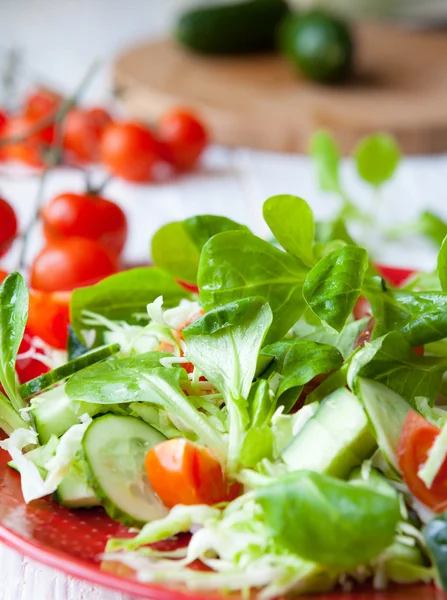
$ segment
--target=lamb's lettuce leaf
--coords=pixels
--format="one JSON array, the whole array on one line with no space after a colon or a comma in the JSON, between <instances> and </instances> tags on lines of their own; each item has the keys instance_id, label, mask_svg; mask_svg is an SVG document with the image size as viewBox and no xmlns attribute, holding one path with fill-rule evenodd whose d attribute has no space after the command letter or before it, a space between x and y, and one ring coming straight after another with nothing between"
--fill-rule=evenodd
<instances>
[{"instance_id":1,"label":"lamb's lettuce leaf","mask_svg":"<svg viewBox=\"0 0 447 600\"><path fill-rule=\"evenodd\" d=\"M248 297L259 296L269 303L273 314L273 322L270 328L267 340L269 343L280 339L296 322L304 311L305 305L302 293L302 289L307 270L296 258L276 248L269 243L245 231L230 231L213 236L203 248L200 260L198 280L202 305L207 310Z\"/></svg>"},{"instance_id":2,"label":"lamb's lettuce leaf","mask_svg":"<svg viewBox=\"0 0 447 600\"><path fill-rule=\"evenodd\" d=\"M357 485L339 480L329 476L310 471L299 471L278 479L270 485L255 490L255 496L263 509L266 522L274 539L285 548L304 559L328 566L349 569L361 564L366 564L392 543L397 524L400 519L399 499L397 493L391 490L384 493L375 486Z\"/></svg>"},{"instance_id":3,"label":"lamb's lettuce leaf","mask_svg":"<svg viewBox=\"0 0 447 600\"><path fill-rule=\"evenodd\" d=\"M165 306L177 306L182 298L190 298L191 294L175 282L168 273L158 268L144 267L121 272L106 278L97 284L92 286L77 289L73 292L70 305L71 321L74 332L81 342L86 343L84 332L90 328L83 323L83 312L87 311L95 313L112 320L123 320L129 323L133 323L136 315L145 312L147 304L154 301L157 297L162 296ZM100 332L105 328L98 325L94 329ZM101 336L99 334L95 344L100 344Z\"/></svg>"},{"instance_id":4,"label":"lamb's lettuce leaf","mask_svg":"<svg viewBox=\"0 0 447 600\"><path fill-rule=\"evenodd\" d=\"M272 312L268 304L261 297L251 297L236 301L208 312L185 329L183 334L186 345L186 356L223 395L229 417L229 436L228 467L230 471L237 467L245 432L250 423L248 399L256 369L259 354L272 321Z\"/></svg>"},{"instance_id":5,"label":"lamb's lettuce leaf","mask_svg":"<svg viewBox=\"0 0 447 600\"><path fill-rule=\"evenodd\" d=\"M336 330L340 332L352 311L361 292L364 275L368 267L368 257L365 250L356 246L345 246L333 251L318 262L307 275L303 290L304 297L309 306L318 317Z\"/></svg>"},{"instance_id":6,"label":"lamb's lettuce leaf","mask_svg":"<svg viewBox=\"0 0 447 600\"><path fill-rule=\"evenodd\" d=\"M344 359L335 347L329 345L307 340L283 340L263 348L262 353L275 358L262 377L268 377L277 372L280 376L280 382L276 392L276 401L278 406L283 405L285 412L289 412L297 401L304 385L319 375L328 373L341 367Z\"/></svg>"},{"instance_id":7,"label":"lamb's lettuce leaf","mask_svg":"<svg viewBox=\"0 0 447 600\"><path fill-rule=\"evenodd\" d=\"M190 283L195 283L197 279L197 274L201 249L210 237L222 232L233 230L249 230L245 227L225 217L210 215L201 215L189 218L181 222L172 222L165 225L158 230L152 238L151 251L153 261L156 265L169 273L174 277Z\"/></svg>"},{"instance_id":8,"label":"lamb's lettuce leaf","mask_svg":"<svg viewBox=\"0 0 447 600\"><path fill-rule=\"evenodd\" d=\"M263 204L263 214L265 219L276 239L286 251L304 263L305 265L312 266L315 262L312 249L314 240L314 222L312 210L304 200L298 197L290 195L279 195L270 198Z\"/></svg>"},{"instance_id":9,"label":"lamb's lettuce leaf","mask_svg":"<svg viewBox=\"0 0 447 600\"><path fill-rule=\"evenodd\" d=\"M415 398L419 396L427 397L432 405L440 387L443 375L447 367L447 359L443 357L421 356L416 353L403 335L397 332L391 332L367 344L351 358L348 375L348 384L352 387L357 376L375 380L383 384L405 398L415 408Z\"/></svg>"}]
</instances>

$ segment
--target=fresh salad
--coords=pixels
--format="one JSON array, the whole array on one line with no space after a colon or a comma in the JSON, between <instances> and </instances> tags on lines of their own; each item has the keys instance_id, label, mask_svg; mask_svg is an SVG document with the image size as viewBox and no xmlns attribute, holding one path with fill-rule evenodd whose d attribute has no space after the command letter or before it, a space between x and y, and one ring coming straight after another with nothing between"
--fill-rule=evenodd
<instances>
[{"instance_id":1,"label":"fresh salad","mask_svg":"<svg viewBox=\"0 0 447 600\"><path fill-rule=\"evenodd\" d=\"M246 227L221 216L199 216L164 226L153 238L152 253L157 266L128 270L72 293L68 357L47 350L45 360L53 360L54 369L20 386L14 367L27 320L28 290L20 273L9 274L0 289L0 425L7 436L0 444L11 456L10 467L19 471L25 502L52 494L55 501L76 510L101 505L111 518L131 527L129 537L110 540L101 559L125 565L140 581L181 585L193 590L256 591L263 600L291 592L299 594L337 589L349 590L367 581L380 590L392 583L433 582L447 590L447 432L447 241L440 248L437 273L414 275L398 287L381 277L365 250L346 238L340 226L321 232L306 201L285 194L267 199L262 211L275 243L259 238ZM168 547L153 543L178 537L179 543Z\"/></svg>"}]
</instances>

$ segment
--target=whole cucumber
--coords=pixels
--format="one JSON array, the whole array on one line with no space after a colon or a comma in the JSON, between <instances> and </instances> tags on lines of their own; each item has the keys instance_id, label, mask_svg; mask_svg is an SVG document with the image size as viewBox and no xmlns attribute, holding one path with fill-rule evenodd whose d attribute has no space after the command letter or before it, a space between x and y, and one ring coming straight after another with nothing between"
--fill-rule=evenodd
<instances>
[{"instance_id":1,"label":"whole cucumber","mask_svg":"<svg viewBox=\"0 0 447 600\"><path fill-rule=\"evenodd\" d=\"M204 54L240 54L264 51L273 49L276 44L276 31L279 24L289 12L288 3L284 0L247 0L233 4L217 5L209 7L198 7L185 13L180 17L174 32L174 36L180 44L193 51Z\"/></svg>"}]
</instances>

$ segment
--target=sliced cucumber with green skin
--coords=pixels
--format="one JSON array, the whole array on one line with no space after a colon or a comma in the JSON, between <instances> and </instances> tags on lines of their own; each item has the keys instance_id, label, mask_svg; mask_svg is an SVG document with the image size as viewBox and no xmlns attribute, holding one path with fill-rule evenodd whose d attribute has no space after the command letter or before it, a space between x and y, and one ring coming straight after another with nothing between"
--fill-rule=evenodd
<instances>
[{"instance_id":1,"label":"sliced cucumber with green skin","mask_svg":"<svg viewBox=\"0 0 447 600\"><path fill-rule=\"evenodd\" d=\"M19 387L19 392L23 399L27 399L51 387L69 377L75 373L85 368L103 360L117 353L120 349L119 344L112 344L110 345L101 347L84 354L73 360L49 372L31 380L23 384Z\"/></svg>"},{"instance_id":2,"label":"sliced cucumber with green skin","mask_svg":"<svg viewBox=\"0 0 447 600\"><path fill-rule=\"evenodd\" d=\"M65 392L65 385L61 385L53 389L47 391L32 399L30 411L33 417L36 430L41 444L46 444L52 435L59 437L65 433L70 427L79 423L79 417L84 414L91 416L98 414L103 410L103 406L98 404L86 403L72 403Z\"/></svg>"},{"instance_id":3,"label":"sliced cucumber with green skin","mask_svg":"<svg viewBox=\"0 0 447 600\"><path fill-rule=\"evenodd\" d=\"M165 439L160 433L136 417L107 414L93 420L86 431L82 442L87 468L87 480L111 518L131 526L142 526L147 522L164 517L169 512L153 491L146 476L144 461L147 451Z\"/></svg>"},{"instance_id":4,"label":"sliced cucumber with green skin","mask_svg":"<svg viewBox=\"0 0 447 600\"><path fill-rule=\"evenodd\" d=\"M366 415L361 403L354 395L345 388L341 388L332 393L322 402L314 416L306 423L283 453L282 457L290 471L301 470L311 470L342 478L347 477L352 469L360 464L364 460L371 457L376 447L376 443Z\"/></svg>"},{"instance_id":5,"label":"sliced cucumber with green skin","mask_svg":"<svg viewBox=\"0 0 447 600\"><path fill-rule=\"evenodd\" d=\"M77 458L68 471L62 481L53 495L54 499L60 504L68 508L91 508L102 504L93 489L87 483L86 467L85 460L81 458Z\"/></svg>"}]
</instances>

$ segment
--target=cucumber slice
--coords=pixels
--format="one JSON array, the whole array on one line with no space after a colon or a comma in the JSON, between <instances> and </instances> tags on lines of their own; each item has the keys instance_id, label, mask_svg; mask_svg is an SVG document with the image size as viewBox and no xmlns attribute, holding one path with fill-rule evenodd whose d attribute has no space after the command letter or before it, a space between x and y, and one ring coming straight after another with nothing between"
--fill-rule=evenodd
<instances>
[{"instance_id":1,"label":"cucumber slice","mask_svg":"<svg viewBox=\"0 0 447 600\"><path fill-rule=\"evenodd\" d=\"M101 503L94 491L87 483L86 467L85 460L81 458L77 458L70 468L62 481L53 495L54 499L60 504L68 508L89 508L101 505Z\"/></svg>"},{"instance_id":2,"label":"cucumber slice","mask_svg":"<svg viewBox=\"0 0 447 600\"><path fill-rule=\"evenodd\" d=\"M127 525L141 526L150 521L164 517L168 511L152 490L145 473L144 460L146 452L155 445L165 439L160 433L136 417L108 414L94 419L86 431L83 440L83 449L88 471L88 481L110 517Z\"/></svg>"},{"instance_id":3,"label":"cucumber slice","mask_svg":"<svg viewBox=\"0 0 447 600\"><path fill-rule=\"evenodd\" d=\"M117 353L120 349L119 344L112 344L110 345L101 347L84 354L73 360L49 372L31 380L19 386L19 392L23 399L27 399L53 386L59 382L69 377L75 373L91 365L101 361Z\"/></svg>"},{"instance_id":4,"label":"cucumber slice","mask_svg":"<svg viewBox=\"0 0 447 600\"><path fill-rule=\"evenodd\" d=\"M70 427L79 423L79 416L86 414L93 416L99 413L104 408L101 405L89 403L72 403L65 392L65 385L61 385L45 392L32 399L30 411L34 418L35 427L41 444L46 444L52 435L59 437L65 433Z\"/></svg>"}]
</instances>

